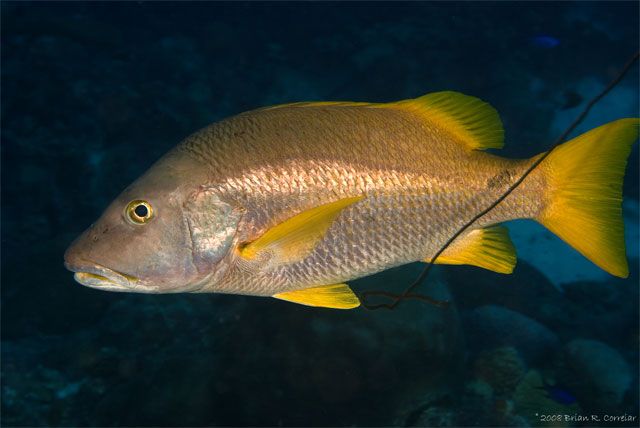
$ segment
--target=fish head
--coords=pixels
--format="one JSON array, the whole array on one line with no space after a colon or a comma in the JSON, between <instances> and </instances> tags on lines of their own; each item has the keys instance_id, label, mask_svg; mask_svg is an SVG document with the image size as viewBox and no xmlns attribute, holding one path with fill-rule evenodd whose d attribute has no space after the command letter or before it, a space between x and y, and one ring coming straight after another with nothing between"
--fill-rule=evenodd
<instances>
[{"instance_id":1,"label":"fish head","mask_svg":"<svg viewBox=\"0 0 640 428\"><path fill-rule=\"evenodd\" d=\"M65 266L74 273L74 279L81 284L102 290L147 293L193 292L220 279L224 275L239 221L242 213L231 204L224 201L212 189L192 183L203 183L206 177L199 177L200 172L190 164L174 156L158 163L121 193L108 207L99 219L73 241L65 253Z\"/></svg>"}]
</instances>

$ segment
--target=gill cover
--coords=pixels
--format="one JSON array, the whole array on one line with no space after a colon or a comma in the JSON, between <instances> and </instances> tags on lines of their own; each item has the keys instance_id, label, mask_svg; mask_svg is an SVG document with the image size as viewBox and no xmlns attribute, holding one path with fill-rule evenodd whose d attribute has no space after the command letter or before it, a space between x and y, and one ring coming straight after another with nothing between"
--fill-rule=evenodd
<instances>
[{"instance_id":1,"label":"gill cover","mask_svg":"<svg viewBox=\"0 0 640 428\"><path fill-rule=\"evenodd\" d=\"M184 205L184 215L192 246L193 262L199 272L210 270L223 259L231 247L242 214L240 210L225 201L214 191L205 188L190 196ZM221 275L225 272L216 272Z\"/></svg>"}]
</instances>

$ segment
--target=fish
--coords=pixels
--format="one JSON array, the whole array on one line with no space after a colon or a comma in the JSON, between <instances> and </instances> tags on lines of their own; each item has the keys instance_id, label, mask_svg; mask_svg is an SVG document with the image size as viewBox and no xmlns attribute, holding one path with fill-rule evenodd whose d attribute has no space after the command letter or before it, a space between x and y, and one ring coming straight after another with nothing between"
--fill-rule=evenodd
<instances>
[{"instance_id":1,"label":"fish","mask_svg":"<svg viewBox=\"0 0 640 428\"><path fill-rule=\"evenodd\" d=\"M357 308L361 302L346 282L418 260L427 262L458 229L505 192L540 155L527 159L509 159L484 151L503 147L504 131L497 110L478 98L447 90L413 99L387 103L343 102L304 102L260 108L223 119L187 137L131 184L107 207L101 217L71 243L64 256L65 264L80 284L102 290L145 293L221 293L271 297L308 306L344 309ZM469 227L435 261L441 264L466 264L505 274L512 272L518 258L504 221L523 218L537 220L611 275L628 277L621 206L623 176L631 148L638 135L639 118L625 118L600 126L558 146L507 198Z\"/></svg>"},{"instance_id":2,"label":"fish","mask_svg":"<svg viewBox=\"0 0 640 428\"><path fill-rule=\"evenodd\" d=\"M529 42L534 45L540 47L548 49L552 49L557 47L561 44L560 40L550 35L541 34L539 35L535 35L528 38Z\"/></svg>"},{"instance_id":3,"label":"fish","mask_svg":"<svg viewBox=\"0 0 640 428\"><path fill-rule=\"evenodd\" d=\"M546 396L552 400L560 404L567 405L574 404L577 400L564 386L556 384L557 385L550 385L545 383L544 386L538 387L538 389L546 391Z\"/></svg>"},{"instance_id":4,"label":"fish","mask_svg":"<svg viewBox=\"0 0 640 428\"><path fill-rule=\"evenodd\" d=\"M559 108L562 110L565 110L574 108L581 104L584 100L582 96L577 92L573 90L567 90L563 92L564 100L563 106Z\"/></svg>"}]
</instances>

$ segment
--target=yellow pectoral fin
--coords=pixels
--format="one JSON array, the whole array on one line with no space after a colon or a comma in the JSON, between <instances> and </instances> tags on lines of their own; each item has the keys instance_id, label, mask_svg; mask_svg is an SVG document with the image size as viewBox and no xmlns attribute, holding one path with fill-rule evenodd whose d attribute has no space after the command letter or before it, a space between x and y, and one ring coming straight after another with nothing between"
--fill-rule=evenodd
<instances>
[{"instance_id":1,"label":"yellow pectoral fin","mask_svg":"<svg viewBox=\"0 0 640 428\"><path fill-rule=\"evenodd\" d=\"M292 302L309 306L322 307L340 309L350 309L358 307L360 304L358 297L352 291L347 284L334 284L289 292L281 293L271 296L275 298Z\"/></svg>"},{"instance_id":2,"label":"yellow pectoral fin","mask_svg":"<svg viewBox=\"0 0 640 428\"><path fill-rule=\"evenodd\" d=\"M436 260L435 264L466 264L479 267L500 273L511 273L515 266L517 259L515 248L510 239L508 229L504 226L498 225L474 230L461 239L456 239Z\"/></svg>"},{"instance_id":3,"label":"yellow pectoral fin","mask_svg":"<svg viewBox=\"0 0 640 428\"><path fill-rule=\"evenodd\" d=\"M248 259L254 259L258 253L265 250L272 253L273 261L277 264L287 264L302 260L310 254L327 232L330 226L344 208L364 198L362 197L352 197L325 204L303 212L270 229L255 241L251 242L239 250L241 256Z\"/></svg>"}]
</instances>

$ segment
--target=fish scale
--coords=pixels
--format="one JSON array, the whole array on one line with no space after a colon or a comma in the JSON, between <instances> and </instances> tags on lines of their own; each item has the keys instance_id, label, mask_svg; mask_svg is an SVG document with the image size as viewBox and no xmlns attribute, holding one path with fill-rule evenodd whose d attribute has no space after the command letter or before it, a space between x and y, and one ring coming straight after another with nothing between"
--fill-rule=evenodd
<instances>
[{"instance_id":1,"label":"fish scale","mask_svg":"<svg viewBox=\"0 0 640 428\"><path fill-rule=\"evenodd\" d=\"M65 256L65 263L81 284L110 290L148 292L216 292L270 296L303 304L341 308L354 308L359 302L344 282L417 260L430 260L456 231L499 198L537 159L505 159L482 150L503 147L503 129L496 111L479 99L452 92L439 92L416 99L385 104L324 102L292 104L259 109L219 121L188 137L117 197L98 221L72 244ZM618 120L595 129L557 147L511 194L462 233L437 259L437 263L468 264L502 273L511 273L517 260L506 228L496 224L513 219L528 218L540 222L609 273L623 277L628 275L621 216L622 182L626 160L637 135L638 118Z\"/></svg>"},{"instance_id":2,"label":"fish scale","mask_svg":"<svg viewBox=\"0 0 640 428\"><path fill-rule=\"evenodd\" d=\"M299 107L293 106L264 112L249 119L243 135L254 143L251 148L256 154L268 152L261 156L250 156L244 171L222 170L225 184L220 187L221 194L245 207L249 223L257 225L241 239L251 240L269 228L311 207L342 197L373 194L388 195L390 197L370 198L347 210L353 220L368 216L374 220L360 222L361 227L353 230L340 217L315 252L302 262L282 267L270 273L262 273L251 280L245 277L217 284L216 291L231 291L243 283L243 290L267 295L274 289L286 291L331 282L341 282L376 272L385 268L431 257L450 235L473 214L499 196L499 191L484 191L479 203L468 204L479 195L466 190L460 184L477 188L493 173L507 167L523 172L528 163L497 159L485 154L483 170L470 180L453 173L443 175L425 172L437 170L437 165L453 171L456 164L467 161L469 154L451 142L431 139L405 131L410 126L415 128L419 118L406 115L401 119L378 110L377 127L369 127L368 140L343 132L354 128L353 123L363 123L360 107ZM216 139L227 142L245 120L244 114L207 128L194 141L188 141L182 148L213 160L213 165L219 168L215 146ZM504 202L505 210L498 210L478 225L489 224L527 215L515 202L515 196ZM291 128L290 123L308 123L307 117L328 116L331 120L314 120L309 132ZM269 132L275 128L282 141L280 156L274 156ZM379 154L383 152L396 168L376 166ZM400 150L394 147L398 122L404 125ZM368 257L358 258L357 252L344 250L352 246L367 248ZM412 202L411 194L419 196L421 203L411 210L404 209L402 205ZM288 132L296 132L295 150L288 149ZM327 264L315 254L322 253L335 254ZM357 269L345 269L344 260L352 260ZM376 251L372 251L381 241L388 244ZM316 132L318 128L332 130L328 133ZM253 132L261 135L263 139L251 138ZM335 241L343 241L345 246L337 247ZM233 268L226 277L235 278ZM335 110L347 112L336 117ZM415 233L405 234L406 229L414 229ZM313 141L304 138L310 134L314 135ZM307 198L301 201L298 194L304 194ZM324 266L322 271L314 270L316 266ZM333 159L324 159L329 151ZM458 181L458 190L450 184ZM232 146L224 152L234 152Z\"/></svg>"},{"instance_id":3,"label":"fish scale","mask_svg":"<svg viewBox=\"0 0 640 428\"><path fill-rule=\"evenodd\" d=\"M374 273L387 268L432 257L435 252L466 219L451 220L458 215L446 216L430 225L429 217L422 214L429 211L429 206L425 204L416 205L412 210L396 209L394 204L379 202L373 198L347 211L338 219L318 246L315 252L301 262L281 267L270 273L264 272L252 279L245 276L238 279L232 269L228 275L231 281L218 285L233 290L242 283L244 291L253 294L268 295L275 289L286 291L329 283L338 283ZM432 198L422 197L423 202L432 201ZM465 212L472 212L473 206L468 206ZM409 225L404 228L399 228L395 225ZM365 190L356 188L353 193ZM366 220L373 217L374 221ZM436 233L430 234L431 229Z\"/></svg>"}]
</instances>

